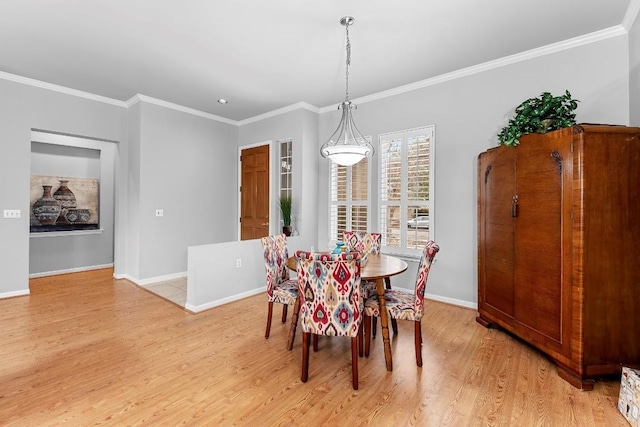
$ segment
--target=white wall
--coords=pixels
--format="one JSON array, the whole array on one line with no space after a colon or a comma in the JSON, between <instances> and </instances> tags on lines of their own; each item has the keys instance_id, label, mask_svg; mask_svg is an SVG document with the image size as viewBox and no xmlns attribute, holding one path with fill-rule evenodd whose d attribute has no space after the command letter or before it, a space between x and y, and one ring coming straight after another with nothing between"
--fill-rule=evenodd
<instances>
[{"instance_id":1,"label":"white wall","mask_svg":"<svg viewBox=\"0 0 640 427\"><path fill-rule=\"evenodd\" d=\"M581 122L629 124L629 95L626 35L602 41L471 75L398 95L360 104L354 116L359 129L367 135L372 135L375 144L380 133L435 124L435 190L432 194L435 199L435 210L432 221L434 238L441 248L430 276L427 292L451 301L467 305L477 303L477 289L476 162L479 153L497 144L496 134L512 114L514 108L524 100L546 91L561 95L568 88L574 97L582 101L579 106L577 120ZM330 134L339 120L337 111L320 116L320 141ZM328 164L320 162L320 207L328 204L327 184ZM328 237L327 214L320 210L318 244L326 244ZM412 287L410 283L394 278L401 287ZM414 280L414 276L406 274L404 278Z\"/></svg>"},{"instance_id":2,"label":"white wall","mask_svg":"<svg viewBox=\"0 0 640 427\"><path fill-rule=\"evenodd\" d=\"M188 253L187 309L197 312L234 300L256 294L266 292L266 274L261 243L259 239L195 246L189 248ZM289 237L287 242L289 247L302 247L300 236ZM237 259L241 259L241 268L236 267Z\"/></svg>"}]
</instances>

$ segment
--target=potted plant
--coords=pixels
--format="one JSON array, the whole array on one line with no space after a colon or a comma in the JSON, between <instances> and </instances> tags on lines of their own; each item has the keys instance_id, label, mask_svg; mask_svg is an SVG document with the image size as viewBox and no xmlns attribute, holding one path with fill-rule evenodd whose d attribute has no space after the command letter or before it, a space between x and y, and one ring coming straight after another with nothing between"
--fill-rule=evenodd
<instances>
[{"instance_id":1,"label":"potted plant","mask_svg":"<svg viewBox=\"0 0 640 427\"><path fill-rule=\"evenodd\" d=\"M539 97L528 99L521 103L515 110L516 116L509 120L507 127L503 127L498 135L499 143L508 146L515 146L519 144L519 138L525 134L532 133L545 133L554 130L565 128L576 124L575 118L578 100L574 100L567 89L564 95L558 96L554 96L547 92L542 93Z\"/></svg>"},{"instance_id":2,"label":"potted plant","mask_svg":"<svg viewBox=\"0 0 640 427\"><path fill-rule=\"evenodd\" d=\"M291 196L281 196L279 201L280 203L280 208L282 213L283 225L283 232L286 236L290 236L292 232L291 222L292 204L292 200Z\"/></svg>"}]
</instances>

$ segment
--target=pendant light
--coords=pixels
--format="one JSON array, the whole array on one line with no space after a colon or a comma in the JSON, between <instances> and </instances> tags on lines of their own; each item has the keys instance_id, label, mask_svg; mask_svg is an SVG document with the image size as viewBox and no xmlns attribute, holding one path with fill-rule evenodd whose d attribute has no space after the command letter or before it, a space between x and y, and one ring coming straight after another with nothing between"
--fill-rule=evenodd
<instances>
[{"instance_id":1,"label":"pendant light","mask_svg":"<svg viewBox=\"0 0 640 427\"><path fill-rule=\"evenodd\" d=\"M352 110L358 107L349 100L349 68L351 60L351 46L349 36L349 26L355 22L354 17L346 16L339 21L346 28L346 51L347 55L346 64L346 85L345 100L337 108L342 111L341 119L337 128L328 140L321 146L321 155L342 166L349 166L357 163L364 158L372 156L374 152L374 148L358 129L353 120L352 114Z\"/></svg>"}]
</instances>

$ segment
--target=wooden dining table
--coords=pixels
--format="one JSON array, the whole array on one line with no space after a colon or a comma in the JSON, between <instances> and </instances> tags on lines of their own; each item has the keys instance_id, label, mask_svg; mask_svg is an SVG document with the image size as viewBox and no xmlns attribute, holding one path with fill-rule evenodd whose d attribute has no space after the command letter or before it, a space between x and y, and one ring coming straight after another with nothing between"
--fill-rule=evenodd
<instances>
[{"instance_id":1,"label":"wooden dining table","mask_svg":"<svg viewBox=\"0 0 640 427\"><path fill-rule=\"evenodd\" d=\"M383 339L386 367L387 371L392 371L393 367L389 328L389 318L384 296L385 288L384 282L385 278L393 276L402 273L408 268L408 264L404 260L390 255L382 254L373 255L369 253L367 262L361 269L361 280L375 281L380 307L380 320ZM292 316L288 340L288 350L292 349L298 321L299 307L299 296L294 307L294 312ZM296 271L296 260L294 256L287 259L287 267L292 270Z\"/></svg>"}]
</instances>

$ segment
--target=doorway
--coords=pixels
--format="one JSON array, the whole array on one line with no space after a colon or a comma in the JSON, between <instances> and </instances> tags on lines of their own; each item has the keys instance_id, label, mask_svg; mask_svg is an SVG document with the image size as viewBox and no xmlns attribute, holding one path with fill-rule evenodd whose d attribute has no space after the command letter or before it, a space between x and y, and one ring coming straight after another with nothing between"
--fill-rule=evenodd
<instances>
[{"instance_id":1,"label":"doorway","mask_svg":"<svg viewBox=\"0 0 640 427\"><path fill-rule=\"evenodd\" d=\"M241 150L240 209L240 240L248 240L261 238L269 235L270 225L270 145L266 144Z\"/></svg>"}]
</instances>

